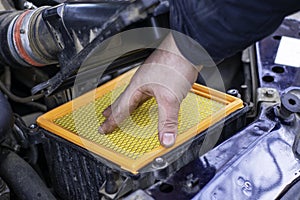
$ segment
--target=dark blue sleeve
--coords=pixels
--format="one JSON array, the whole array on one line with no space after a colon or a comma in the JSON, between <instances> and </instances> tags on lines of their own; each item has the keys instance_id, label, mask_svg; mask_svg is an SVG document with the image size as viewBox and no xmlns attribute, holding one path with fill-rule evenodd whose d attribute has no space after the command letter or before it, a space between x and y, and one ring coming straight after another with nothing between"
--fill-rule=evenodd
<instances>
[{"instance_id":1,"label":"dark blue sleeve","mask_svg":"<svg viewBox=\"0 0 300 200\"><path fill-rule=\"evenodd\" d=\"M300 10L300 0L213 0L170 0L170 23L173 30L177 31L189 36L202 46L209 54L216 63L225 58L230 56L244 49L256 41L261 39L274 32L281 23L285 16ZM175 39L176 43L182 54L194 64L206 64L203 60L202 50L194 42L176 34Z\"/></svg>"}]
</instances>

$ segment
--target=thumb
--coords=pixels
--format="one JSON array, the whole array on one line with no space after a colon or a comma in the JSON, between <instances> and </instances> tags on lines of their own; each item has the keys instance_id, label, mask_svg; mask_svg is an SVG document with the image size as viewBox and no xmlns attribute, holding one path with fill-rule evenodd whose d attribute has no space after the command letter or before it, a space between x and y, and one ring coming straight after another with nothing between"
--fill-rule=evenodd
<instances>
[{"instance_id":1,"label":"thumb","mask_svg":"<svg viewBox=\"0 0 300 200\"><path fill-rule=\"evenodd\" d=\"M174 145L175 143L178 130L178 115L180 107L180 103L178 99L172 94L169 92L164 92L164 96L163 98L157 97L156 98L158 105L158 119L159 117L158 129L160 144L167 148L168 148Z\"/></svg>"}]
</instances>

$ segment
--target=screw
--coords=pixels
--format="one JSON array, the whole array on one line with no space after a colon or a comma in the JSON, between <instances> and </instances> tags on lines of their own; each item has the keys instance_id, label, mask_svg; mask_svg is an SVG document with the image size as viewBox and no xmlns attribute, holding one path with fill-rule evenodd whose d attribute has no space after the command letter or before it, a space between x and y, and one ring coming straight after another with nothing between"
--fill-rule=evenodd
<instances>
[{"instance_id":1,"label":"screw","mask_svg":"<svg viewBox=\"0 0 300 200\"><path fill-rule=\"evenodd\" d=\"M13 150L16 152L19 152L21 148L21 146L17 144L13 146Z\"/></svg>"},{"instance_id":2,"label":"screw","mask_svg":"<svg viewBox=\"0 0 300 200\"><path fill-rule=\"evenodd\" d=\"M227 91L227 94L232 95L232 96L240 98L240 95L238 90L236 89L231 89Z\"/></svg>"},{"instance_id":3,"label":"screw","mask_svg":"<svg viewBox=\"0 0 300 200\"><path fill-rule=\"evenodd\" d=\"M28 127L31 129L33 129L37 128L37 124L32 124Z\"/></svg>"},{"instance_id":4,"label":"screw","mask_svg":"<svg viewBox=\"0 0 300 200\"><path fill-rule=\"evenodd\" d=\"M266 94L267 97L273 97L275 93L274 90L268 89L270 90L267 90L265 94Z\"/></svg>"},{"instance_id":5,"label":"screw","mask_svg":"<svg viewBox=\"0 0 300 200\"><path fill-rule=\"evenodd\" d=\"M25 34L25 30L23 29L21 29L20 32L20 34Z\"/></svg>"},{"instance_id":6,"label":"screw","mask_svg":"<svg viewBox=\"0 0 300 200\"><path fill-rule=\"evenodd\" d=\"M161 167L165 166L165 160L163 158L159 157L155 159L154 162L154 166L157 167Z\"/></svg>"},{"instance_id":7,"label":"screw","mask_svg":"<svg viewBox=\"0 0 300 200\"><path fill-rule=\"evenodd\" d=\"M188 182L187 185L190 189L191 188L193 187L192 182Z\"/></svg>"},{"instance_id":8,"label":"screw","mask_svg":"<svg viewBox=\"0 0 300 200\"><path fill-rule=\"evenodd\" d=\"M106 181L105 188L105 192L109 194L114 194L118 191L118 187L115 179L114 173L111 169L107 169L105 175L106 173Z\"/></svg>"},{"instance_id":9,"label":"screw","mask_svg":"<svg viewBox=\"0 0 300 200\"><path fill-rule=\"evenodd\" d=\"M192 188L198 184L199 182L199 178L198 177L194 177L193 174L191 174L187 176L186 179L187 179L186 183L187 187Z\"/></svg>"},{"instance_id":10,"label":"screw","mask_svg":"<svg viewBox=\"0 0 300 200\"><path fill-rule=\"evenodd\" d=\"M264 134L264 132L260 127L256 125L256 126L253 127L253 129L252 133L255 135L260 135Z\"/></svg>"},{"instance_id":11,"label":"screw","mask_svg":"<svg viewBox=\"0 0 300 200\"><path fill-rule=\"evenodd\" d=\"M163 158L159 157L155 159L155 162L159 164L162 164L164 162Z\"/></svg>"}]
</instances>

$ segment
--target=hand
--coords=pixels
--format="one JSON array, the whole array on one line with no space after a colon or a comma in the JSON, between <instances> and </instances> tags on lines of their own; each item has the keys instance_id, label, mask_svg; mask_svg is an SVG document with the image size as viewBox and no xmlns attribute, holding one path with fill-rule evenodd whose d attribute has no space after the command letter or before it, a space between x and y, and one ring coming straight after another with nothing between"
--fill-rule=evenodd
<instances>
[{"instance_id":1,"label":"hand","mask_svg":"<svg viewBox=\"0 0 300 200\"><path fill-rule=\"evenodd\" d=\"M174 145L176 138L178 127L178 115L181 103L191 88L197 77L198 73L197 68L183 57L177 47L171 34L169 34L157 50L156 49L153 53L137 71L132 78L130 83L123 93L119 96L117 100L102 113L106 117L106 121L99 127L99 132L104 134L111 132L139 106L151 97L155 97L158 104L158 115L159 119L158 126L159 140L161 144L166 147L170 147Z\"/></svg>"}]
</instances>

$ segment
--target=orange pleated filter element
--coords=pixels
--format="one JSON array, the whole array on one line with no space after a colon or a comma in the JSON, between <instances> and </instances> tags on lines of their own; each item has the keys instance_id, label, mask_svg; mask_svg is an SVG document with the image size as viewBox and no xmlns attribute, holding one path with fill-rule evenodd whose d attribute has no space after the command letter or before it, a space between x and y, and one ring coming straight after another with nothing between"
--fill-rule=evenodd
<instances>
[{"instance_id":1,"label":"orange pleated filter element","mask_svg":"<svg viewBox=\"0 0 300 200\"><path fill-rule=\"evenodd\" d=\"M94 153L117 165L121 168L134 174L138 173L140 169L152 162L154 159L172 151L184 143L190 140L214 124L233 112L243 107L243 103L240 99L200 85L194 84L191 90L181 104L179 115L178 134L176 142L174 146L170 148L165 148L159 144L157 127L158 123L158 111L157 104L154 98L150 99L133 112L130 117L120 124L120 126L110 134L104 135L98 133L99 126L104 122L105 118L102 114L103 110L111 104L122 92L128 84L135 70L133 70L103 85L98 88L55 109L39 117L37 121L39 126L52 133Z\"/></svg>"}]
</instances>

